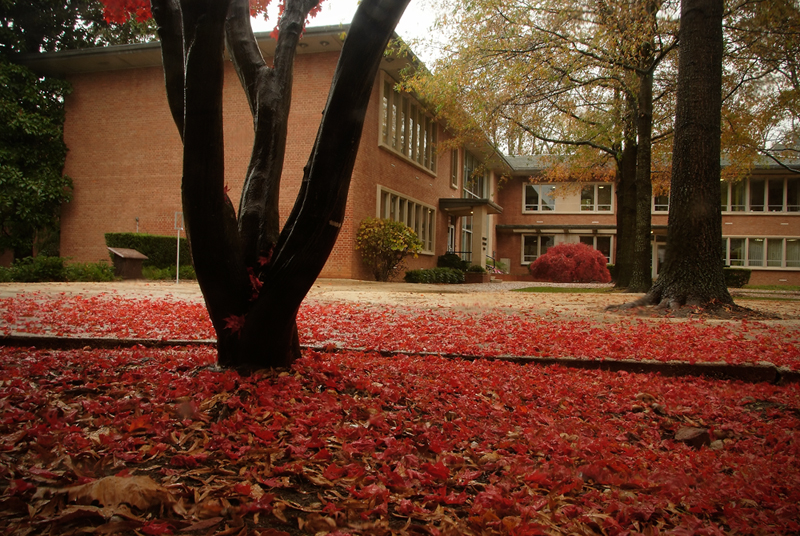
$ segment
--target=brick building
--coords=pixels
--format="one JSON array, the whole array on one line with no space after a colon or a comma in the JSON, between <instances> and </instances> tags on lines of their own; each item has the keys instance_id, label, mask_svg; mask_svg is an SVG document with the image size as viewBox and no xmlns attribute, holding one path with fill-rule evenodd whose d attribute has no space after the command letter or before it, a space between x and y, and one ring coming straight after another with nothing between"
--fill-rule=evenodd
<instances>
[{"instance_id":1,"label":"brick building","mask_svg":"<svg viewBox=\"0 0 800 536\"><path fill-rule=\"evenodd\" d=\"M435 149L449 138L445 125L437 124L413 96L396 92L394 86L407 60L386 56L374 86L352 179L346 217L337 243L321 277L369 279L354 246L358 222L369 216L401 220L416 230L424 244L424 252L407 263L410 268L435 266L438 255L455 250L474 263L485 264L488 255L504 261L511 276L525 276L528 264L555 242L584 241L599 249L613 262L615 227L615 194L611 183L578 185L530 183L540 171L531 157L504 158L488 144L443 151ZM74 89L66 101L65 140L69 151L64 172L74 180L74 198L62 211L61 255L77 261L107 260L104 232L142 232L175 236L180 214L181 143L167 106L158 42L28 56L26 64L37 72L64 76ZM797 179L766 168L759 175L728 188L723 230L727 263L753 268L752 283L800 284L800 218ZM318 127L342 43L340 26L306 29L295 64L294 86L281 197L281 214L285 219L291 210ZM253 140L251 114L231 63L226 64L224 106L226 181L235 204L242 186ZM653 208L655 276L663 250L666 225L665 200L655 199ZM265 34L259 34L259 43L267 59L276 44ZM511 173L511 179L498 189L500 175Z\"/></svg>"}]
</instances>

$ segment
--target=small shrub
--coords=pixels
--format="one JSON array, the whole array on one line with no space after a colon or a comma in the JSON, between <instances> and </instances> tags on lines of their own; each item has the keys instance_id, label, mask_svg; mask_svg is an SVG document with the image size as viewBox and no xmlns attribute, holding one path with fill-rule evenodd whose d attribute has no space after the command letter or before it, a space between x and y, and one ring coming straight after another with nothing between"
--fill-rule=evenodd
<instances>
[{"instance_id":1,"label":"small shrub","mask_svg":"<svg viewBox=\"0 0 800 536\"><path fill-rule=\"evenodd\" d=\"M0 283L7 282L13 282L12 271L10 268L0 266Z\"/></svg>"},{"instance_id":2,"label":"small shrub","mask_svg":"<svg viewBox=\"0 0 800 536\"><path fill-rule=\"evenodd\" d=\"M486 269L479 265L472 265L467 268L466 272L473 273L479 273L484 274L486 273Z\"/></svg>"},{"instance_id":3,"label":"small shrub","mask_svg":"<svg viewBox=\"0 0 800 536\"><path fill-rule=\"evenodd\" d=\"M153 280L176 280L176 274L175 265L164 268L159 268L151 266L142 267L142 275L144 279ZM189 265L188 266L180 265L180 280L196 280L196 275L193 266Z\"/></svg>"},{"instance_id":4,"label":"small shrub","mask_svg":"<svg viewBox=\"0 0 800 536\"><path fill-rule=\"evenodd\" d=\"M723 270L726 286L730 288L740 288L748 284L751 276L751 270L742 268L737 268L725 267Z\"/></svg>"},{"instance_id":5,"label":"small shrub","mask_svg":"<svg viewBox=\"0 0 800 536\"><path fill-rule=\"evenodd\" d=\"M65 270L64 259L57 257L38 256L36 257L28 257L20 259L14 261L10 270L12 279L17 282L60 282L65 281Z\"/></svg>"},{"instance_id":6,"label":"small shrub","mask_svg":"<svg viewBox=\"0 0 800 536\"><path fill-rule=\"evenodd\" d=\"M80 282L102 282L115 280L114 267L110 263L101 261L96 263L76 263L65 265L65 278L67 281Z\"/></svg>"},{"instance_id":7,"label":"small shrub","mask_svg":"<svg viewBox=\"0 0 800 536\"><path fill-rule=\"evenodd\" d=\"M384 219L367 218L361 222L356 238L356 249L361 252L362 259L377 281L387 281L397 273L402 267L404 258L409 255L416 255L422 248L422 243L414 231L403 223Z\"/></svg>"},{"instance_id":8,"label":"small shrub","mask_svg":"<svg viewBox=\"0 0 800 536\"><path fill-rule=\"evenodd\" d=\"M437 267L444 268L449 268L464 271L466 271L469 266L469 262L462 260L460 256L452 252L438 257L437 262Z\"/></svg>"},{"instance_id":9,"label":"small shrub","mask_svg":"<svg viewBox=\"0 0 800 536\"><path fill-rule=\"evenodd\" d=\"M607 260L604 255L590 246L582 243L574 244L560 244L551 248L543 255L534 261L529 267L530 272L534 279L539 281L562 282L569 283L576 282L585 283L594 282L607 283L612 280L606 264Z\"/></svg>"},{"instance_id":10,"label":"small shrub","mask_svg":"<svg viewBox=\"0 0 800 536\"><path fill-rule=\"evenodd\" d=\"M405 275L404 280L409 283L451 284L458 284L464 282L464 272L456 269L443 267L429 269L419 269L407 271Z\"/></svg>"}]
</instances>

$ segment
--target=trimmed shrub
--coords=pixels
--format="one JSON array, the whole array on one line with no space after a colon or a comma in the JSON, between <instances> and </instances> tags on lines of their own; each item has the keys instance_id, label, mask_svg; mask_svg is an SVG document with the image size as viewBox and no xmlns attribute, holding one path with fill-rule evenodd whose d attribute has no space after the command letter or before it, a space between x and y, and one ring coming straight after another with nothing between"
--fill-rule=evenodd
<instances>
[{"instance_id":1,"label":"trimmed shrub","mask_svg":"<svg viewBox=\"0 0 800 536\"><path fill-rule=\"evenodd\" d=\"M748 284L751 276L751 270L742 268L737 268L725 267L723 270L726 286L730 288L740 288Z\"/></svg>"},{"instance_id":2,"label":"trimmed shrub","mask_svg":"<svg viewBox=\"0 0 800 536\"><path fill-rule=\"evenodd\" d=\"M604 255L592 247L582 243L560 244L548 249L546 253L534 261L528 268L535 280L542 281L570 283L574 282L585 283L594 282L607 283L612 280L607 265L607 261Z\"/></svg>"},{"instance_id":3,"label":"trimmed shrub","mask_svg":"<svg viewBox=\"0 0 800 536\"><path fill-rule=\"evenodd\" d=\"M173 265L165 268L149 267L143 267L142 271L142 275L145 279L152 280L176 280L176 273L174 263ZM180 280L196 280L196 273L191 265L187 266L181 265L180 270Z\"/></svg>"},{"instance_id":4,"label":"trimmed shrub","mask_svg":"<svg viewBox=\"0 0 800 536\"><path fill-rule=\"evenodd\" d=\"M464 272L456 269L443 267L429 269L419 269L407 271L405 275L404 280L409 283L455 284L464 283Z\"/></svg>"},{"instance_id":5,"label":"trimmed shrub","mask_svg":"<svg viewBox=\"0 0 800 536\"><path fill-rule=\"evenodd\" d=\"M466 271L469 266L469 262L462 260L460 256L454 253L446 253L446 254L439 256L437 260L437 267L444 268L449 268L464 271Z\"/></svg>"},{"instance_id":6,"label":"trimmed shrub","mask_svg":"<svg viewBox=\"0 0 800 536\"><path fill-rule=\"evenodd\" d=\"M10 270L13 281L20 282L61 282L66 280L66 272L63 258L59 257L37 256L18 259L13 262Z\"/></svg>"},{"instance_id":7,"label":"trimmed shrub","mask_svg":"<svg viewBox=\"0 0 800 536\"><path fill-rule=\"evenodd\" d=\"M361 222L356 237L356 249L360 251L364 263L373 274L376 281L387 281L402 269L404 258L409 255L416 255L422 248L422 243L415 232L403 223L384 219L367 218Z\"/></svg>"},{"instance_id":8,"label":"trimmed shrub","mask_svg":"<svg viewBox=\"0 0 800 536\"><path fill-rule=\"evenodd\" d=\"M473 273L478 273L483 274L487 273L486 269L479 265L472 265L467 268L466 272Z\"/></svg>"},{"instance_id":9,"label":"trimmed shrub","mask_svg":"<svg viewBox=\"0 0 800 536\"><path fill-rule=\"evenodd\" d=\"M102 261L95 263L79 263L67 264L65 267L65 276L67 281L82 282L96 282L113 281L116 279L113 265L107 262Z\"/></svg>"},{"instance_id":10,"label":"trimmed shrub","mask_svg":"<svg viewBox=\"0 0 800 536\"><path fill-rule=\"evenodd\" d=\"M143 261L142 267L152 266L163 269L175 266L176 258L176 237L153 235L141 233L105 233L106 246L114 248L127 248L137 250L149 258ZM185 238L180 238L180 266L191 266L191 257L188 242Z\"/></svg>"}]
</instances>

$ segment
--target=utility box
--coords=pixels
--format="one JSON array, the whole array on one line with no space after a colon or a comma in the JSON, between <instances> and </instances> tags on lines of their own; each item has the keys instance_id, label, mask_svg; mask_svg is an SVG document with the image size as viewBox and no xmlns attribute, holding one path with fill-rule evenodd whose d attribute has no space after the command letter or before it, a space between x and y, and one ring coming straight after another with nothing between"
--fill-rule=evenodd
<instances>
[{"instance_id":1,"label":"utility box","mask_svg":"<svg viewBox=\"0 0 800 536\"><path fill-rule=\"evenodd\" d=\"M143 263L148 257L134 249L124 248L114 248L108 247L115 269L115 275L124 279L142 279L142 267Z\"/></svg>"}]
</instances>

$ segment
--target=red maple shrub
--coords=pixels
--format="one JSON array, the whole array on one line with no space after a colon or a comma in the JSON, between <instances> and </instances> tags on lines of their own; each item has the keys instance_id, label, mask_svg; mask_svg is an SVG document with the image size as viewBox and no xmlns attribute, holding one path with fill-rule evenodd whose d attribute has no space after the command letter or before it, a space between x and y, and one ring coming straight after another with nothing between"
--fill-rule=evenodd
<instances>
[{"instance_id":1,"label":"red maple shrub","mask_svg":"<svg viewBox=\"0 0 800 536\"><path fill-rule=\"evenodd\" d=\"M601 252L583 243L574 243L570 244L560 244L548 249L546 253L534 261L529 267L530 272L535 280L542 281L568 283L576 282L583 283L597 282L606 283L611 282L611 276L607 266L607 260Z\"/></svg>"}]
</instances>

